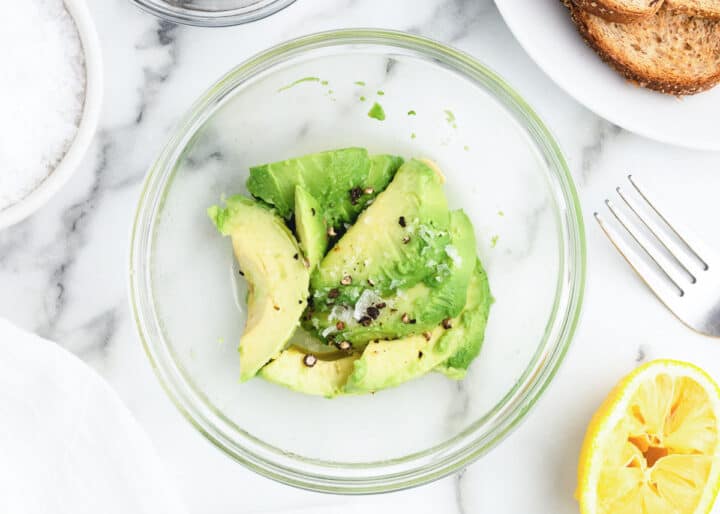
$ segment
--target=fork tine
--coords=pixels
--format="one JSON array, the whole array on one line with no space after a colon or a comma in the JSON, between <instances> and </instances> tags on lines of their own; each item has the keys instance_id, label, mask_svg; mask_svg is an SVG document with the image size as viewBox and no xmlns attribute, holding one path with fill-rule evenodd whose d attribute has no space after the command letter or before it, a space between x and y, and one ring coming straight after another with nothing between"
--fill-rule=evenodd
<instances>
[{"instance_id":1,"label":"fork tine","mask_svg":"<svg viewBox=\"0 0 720 514\"><path fill-rule=\"evenodd\" d=\"M604 202L613 215L646 254L657 266L665 276L679 291L681 296L685 293L684 286L690 285L690 277L680 275L675 264L668 259L662 252L658 250L658 244L651 242L645 234L635 228L624 213L617 209L609 199Z\"/></svg>"},{"instance_id":2,"label":"fork tine","mask_svg":"<svg viewBox=\"0 0 720 514\"><path fill-rule=\"evenodd\" d=\"M663 276L663 274L660 270L649 265L638 255L637 251L628 244L623 236L614 228L605 222L603 218L595 211L594 215L601 228L611 242L636 273L665 305L673 311L676 307L683 291L672 280L668 280L667 275Z\"/></svg>"},{"instance_id":3,"label":"fork tine","mask_svg":"<svg viewBox=\"0 0 720 514\"><path fill-rule=\"evenodd\" d=\"M695 267L704 271L708 269L708 261L712 254L703 244L684 227L677 229L679 225L671 223L665 215L663 215L646 193L641 189L632 175L628 175L628 179L634 188L647 204L683 244L679 244L671 238L667 236L658 223L648 217L644 218L638 215L655 236L682 265L688 272L691 266L686 260L681 262L681 255L686 257L690 256L696 260ZM636 213L638 212L633 208Z\"/></svg>"},{"instance_id":4,"label":"fork tine","mask_svg":"<svg viewBox=\"0 0 720 514\"><path fill-rule=\"evenodd\" d=\"M657 240L670 254L673 258L673 262L666 258L662 252L657 252L657 256L663 260L664 264L657 263L666 271L678 266L684 270L687 275L686 281L689 280L694 284L697 280L695 276L681 259L678 255L680 253L678 245L673 241L662 233L656 222L649 217L642 214L638 207L637 203L623 192L622 188L617 187L616 191L620 197L641 222L647 227ZM646 237L639 232L636 234L630 232L636 240L650 255L649 242ZM679 276L674 278L677 284L681 284ZM653 256L653 260L657 262L657 258ZM644 241L638 241L638 237Z\"/></svg>"}]
</instances>

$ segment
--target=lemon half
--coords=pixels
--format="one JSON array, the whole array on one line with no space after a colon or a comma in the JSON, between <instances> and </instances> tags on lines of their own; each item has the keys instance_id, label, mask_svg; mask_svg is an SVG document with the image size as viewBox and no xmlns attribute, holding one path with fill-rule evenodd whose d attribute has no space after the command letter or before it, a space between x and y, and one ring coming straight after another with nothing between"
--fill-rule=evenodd
<instances>
[{"instance_id":1,"label":"lemon half","mask_svg":"<svg viewBox=\"0 0 720 514\"><path fill-rule=\"evenodd\" d=\"M579 461L577 497L583 514L704 514L710 511L720 485L720 442L718 422L720 418L720 388L704 371L689 363L667 360L657 360L637 368L617 385L594 416L586 434Z\"/></svg>"}]
</instances>

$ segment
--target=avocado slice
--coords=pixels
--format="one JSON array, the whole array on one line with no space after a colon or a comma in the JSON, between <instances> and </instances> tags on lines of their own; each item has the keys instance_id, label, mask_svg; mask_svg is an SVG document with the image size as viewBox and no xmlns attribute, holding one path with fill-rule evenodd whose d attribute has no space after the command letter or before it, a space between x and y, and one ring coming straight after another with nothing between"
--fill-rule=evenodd
<instances>
[{"instance_id":1,"label":"avocado slice","mask_svg":"<svg viewBox=\"0 0 720 514\"><path fill-rule=\"evenodd\" d=\"M351 394L367 393L394 386L423 375L456 354L459 349L470 342L478 349L482 341L490 303L486 276L479 265L472 274L468 288L466 305L460 315L450 320L450 328L446 329L442 326L438 326L424 334L411 335L402 339L373 341L367 345L360 358L353 365L354 369L345 386L345 392Z\"/></svg>"},{"instance_id":2,"label":"avocado slice","mask_svg":"<svg viewBox=\"0 0 720 514\"><path fill-rule=\"evenodd\" d=\"M458 380L464 377L471 362L479 355L484 339L484 334L491 305L494 301L489 286L487 275L479 259L476 263L475 274L482 290L482 300L479 304L474 315L462 320L463 325L470 327L468 331L471 336L466 338L451 357L436 367L435 370L443 373L450 378Z\"/></svg>"},{"instance_id":3,"label":"avocado slice","mask_svg":"<svg viewBox=\"0 0 720 514\"><path fill-rule=\"evenodd\" d=\"M302 393L327 397L331 398L343 392L343 388L348 378L354 369L354 362L360 358L360 354L353 354L330 360L319 358L312 367L308 367L304 362L307 352L296 347L290 347L282 352L278 357L260 370L259 376L269 381Z\"/></svg>"},{"instance_id":4,"label":"avocado slice","mask_svg":"<svg viewBox=\"0 0 720 514\"><path fill-rule=\"evenodd\" d=\"M385 296L401 288L408 288L423 280L435 281L435 264L443 261L446 247L450 242L449 226L450 218L440 176L428 165L418 160L411 160L403 164L385 190L377 196L323 259L311 278L314 302L317 309L322 310L339 304L354 305L369 286L380 296Z\"/></svg>"},{"instance_id":5,"label":"avocado slice","mask_svg":"<svg viewBox=\"0 0 720 514\"><path fill-rule=\"evenodd\" d=\"M295 187L301 185L321 206L324 219L328 227L342 229L345 223L352 223L371 199L384 189L402 162L402 158L396 156L386 155L369 156L367 150L362 148L347 148L322 152L250 168L250 175L246 185L251 194L276 207L280 215L288 220L293 215Z\"/></svg>"},{"instance_id":6,"label":"avocado slice","mask_svg":"<svg viewBox=\"0 0 720 514\"><path fill-rule=\"evenodd\" d=\"M469 280L475 266L476 239L471 221L461 209L450 213L450 243L445 246L442 261L433 264L434 272L432 279L398 291L386 297L381 297L374 288L367 287L353 306L335 305L328 311L313 311L310 323L321 336L339 341L350 341L355 347L376 339L396 339L412 333L420 333L433 328L446 319L457 316L465 305Z\"/></svg>"},{"instance_id":7,"label":"avocado slice","mask_svg":"<svg viewBox=\"0 0 720 514\"><path fill-rule=\"evenodd\" d=\"M350 191L357 188L364 189L371 163L367 150L362 148L348 148L311 154L278 162L251 167L250 174L246 185L251 194L275 206L279 214L287 220L293 214L295 187L300 184L320 203L329 226L335 226L353 219L358 209L351 198Z\"/></svg>"},{"instance_id":8,"label":"avocado slice","mask_svg":"<svg viewBox=\"0 0 720 514\"><path fill-rule=\"evenodd\" d=\"M365 200L364 205L366 205L369 198L375 196L384 190L393 178L395 174L404 161L402 157L387 154L371 155L371 165L368 174L363 200ZM373 189L371 193L366 193L367 188Z\"/></svg>"},{"instance_id":9,"label":"avocado slice","mask_svg":"<svg viewBox=\"0 0 720 514\"><path fill-rule=\"evenodd\" d=\"M227 199L225 208L213 206L208 209L208 214L222 235L230 235L236 258L248 284L248 314L245 329L241 338L239 348L241 367L241 382L252 378L260 368L282 349L297 327L308 296L309 272L299 255L300 249L294 236L272 209L256 201L238 195Z\"/></svg>"},{"instance_id":10,"label":"avocado slice","mask_svg":"<svg viewBox=\"0 0 720 514\"><path fill-rule=\"evenodd\" d=\"M335 345L331 345L326 343L313 334L305 330L301 327L298 327L295 332L286 344L286 348L295 347L307 354L312 354L322 358L336 358L347 354L347 352L339 350Z\"/></svg>"},{"instance_id":11,"label":"avocado slice","mask_svg":"<svg viewBox=\"0 0 720 514\"><path fill-rule=\"evenodd\" d=\"M303 187L298 185L295 189L295 194L294 198L295 204L295 226L300 245L311 269L315 268L325 254L328 242L327 230L322 215L322 211L319 204Z\"/></svg>"}]
</instances>

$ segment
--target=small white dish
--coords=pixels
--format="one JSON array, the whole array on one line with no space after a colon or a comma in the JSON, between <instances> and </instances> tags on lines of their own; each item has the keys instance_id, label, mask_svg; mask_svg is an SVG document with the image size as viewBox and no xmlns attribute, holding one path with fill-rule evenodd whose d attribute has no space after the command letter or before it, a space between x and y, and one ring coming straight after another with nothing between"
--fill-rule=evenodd
<instances>
[{"instance_id":1,"label":"small white dish","mask_svg":"<svg viewBox=\"0 0 720 514\"><path fill-rule=\"evenodd\" d=\"M527 2L512 0L495 0L496 5L511 31L530 56L557 84L578 101L600 116L632 132L663 142L696 149L720 151L720 138L717 131L717 121L720 117L720 87L694 96L678 98L637 87L630 83L604 62L586 45L573 24L566 8L557 0L538 0Z\"/></svg>"},{"instance_id":2,"label":"small white dish","mask_svg":"<svg viewBox=\"0 0 720 514\"><path fill-rule=\"evenodd\" d=\"M10 226L24 219L36 211L61 189L75 171L88 150L96 130L102 104L103 80L101 48L95 26L86 4L85 0L64 0L65 6L75 23L82 44L85 60L86 80L85 97L82 115L76 134L67 151L58 164L40 184L22 200L0 211L0 229Z\"/></svg>"}]
</instances>

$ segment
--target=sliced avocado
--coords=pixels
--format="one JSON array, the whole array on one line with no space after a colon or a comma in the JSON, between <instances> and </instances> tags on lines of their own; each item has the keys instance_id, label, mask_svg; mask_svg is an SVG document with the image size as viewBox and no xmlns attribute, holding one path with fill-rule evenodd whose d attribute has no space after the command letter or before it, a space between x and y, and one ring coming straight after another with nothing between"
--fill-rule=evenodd
<instances>
[{"instance_id":1,"label":"sliced avocado","mask_svg":"<svg viewBox=\"0 0 720 514\"><path fill-rule=\"evenodd\" d=\"M247 188L255 196L275 206L281 216L289 220L293 212L295 187L300 185L319 202L328 225L336 227L345 222L352 222L361 208L351 194L352 191L362 191L365 186L371 163L367 150L360 148L348 148L318 153L250 168L250 176L247 182Z\"/></svg>"},{"instance_id":2,"label":"sliced avocado","mask_svg":"<svg viewBox=\"0 0 720 514\"><path fill-rule=\"evenodd\" d=\"M437 164L437 163L430 159L426 158L423 158L419 160L430 167L438 176L442 184L444 184L446 180L445 176Z\"/></svg>"},{"instance_id":3,"label":"sliced avocado","mask_svg":"<svg viewBox=\"0 0 720 514\"><path fill-rule=\"evenodd\" d=\"M394 386L422 375L444 362L458 350L466 341L482 339L487 317L487 281L481 268L472 274L467 291L467 301L462 313L450 321L450 328L446 329L440 325L425 334L412 335L401 339L373 341L364 350L361 358L354 363L354 369L345 386L345 392L353 394L372 392L385 388Z\"/></svg>"},{"instance_id":4,"label":"sliced avocado","mask_svg":"<svg viewBox=\"0 0 720 514\"><path fill-rule=\"evenodd\" d=\"M353 365L356 360L360 358L360 354L346 355L340 358L329 360L318 359L312 367L307 366L304 361L308 353L294 346L284 351L274 360L260 370L259 375L266 380L305 394L324 396L330 398L342 393L344 385L354 369Z\"/></svg>"},{"instance_id":5,"label":"sliced avocado","mask_svg":"<svg viewBox=\"0 0 720 514\"><path fill-rule=\"evenodd\" d=\"M400 157L388 155L369 156L367 150L360 148L348 148L313 154L250 168L250 176L247 182L247 188L254 196L276 207L280 215L289 220L293 212L295 187L300 185L320 204L324 219L328 227L341 229L345 223L352 223L370 200L384 189L402 162Z\"/></svg>"},{"instance_id":6,"label":"sliced avocado","mask_svg":"<svg viewBox=\"0 0 720 514\"><path fill-rule=\"evenodd\" d=\"M481 349L490 308L494 300L490 290L487 275L480 261L476 260L475 275L482 290L481 300L474 313L470 314L463 313L462 323L467 329L467 336L452 356L446 361L437 366L436 370L441 372L453 379L463 379L470 364L478 355Z\"/></svg>"},{"instance_id":7,"label":"sliced avocado","mask_svg":"<svg viewBox=\"0 0 720 514\"><path fill-rule=\"evenodd\" d=\"M299 326L286 344L286 348L295 347L308 354L312 354L322 358L335 358L340 356L347 355L347 352L341 351L334 345L327 344L311 333Z\"/></svg>"},{"instance_id":8,"label":"sliced avocado","mask_svg":"<svg viewBox=\"0 0 720 514\"><path fill-rule=\"evenodd\" d=\"M468 283L475 265L476 240L472 223L462 210L450 212L450 243L445 246L442 261L427 264L434 271L431 279L385 297L380 296L376 289L366 286L357 302L351 306L337 304L329 310L314 310L309 322L321 336L339 341L346 340L357 346L375 339L395 339L414 333L419 333L433 328L446 319L457 316L465 305ZM339 330L337 320L342 322Z\"/></svg>"},{"instance_id":9,"label":"sliced avocado","mask_svg":"<svg viewBox=\"0 0 720 514\"><path fill-rule=\"evenodd\" d=\"M311 269L314 269L323 257L327 248L328 240L327 231L322 216L322 211L319 204L303 187L298 185L295 189L295 205L294 209L295 213L295 226L300 245Z\"/></svg>"},{"instance_id":10,"label":"sliced avocado","mask_svg":"<svg viewBox=\"0 0 720 514\"><path fill-rule=\"evenodd\" d=\"M366 183L366 191L368 187L373 191L369 196L375 196L384 190L393 178L396 172L404 162L403 157L385 154L371 156L371 164Z\"/></svg>"},{"instance_id":11,"label":"sliced avocado","mask_svg":"<svg viewBox=\"0 0 720 514\"><path fill-rule=\"evenodd\" d=\"M321 309L339 304L351 305L355 303L366 288L371 287L382 297L402 288L408 288L423 280L434 280L435 270L433 263L441 262L450 241L449 228L450 217L440 178L427 164L417 160L411 160L402 165L391 182L360 215L357 220L328 253L312 276L313 298L317 308Z\"/></svg>"},{"instance_id":12,"label":"sliced avocado","mask_svg":"<svg viewBox=\"0 0 720 514\"><path fill-rule=\"evenodd\" d=\"M260 368L282 349L297 327L308 297L309 272L299 255L300 249L295 238L279 216L271 209L258 202L242 196L233 196L227 200L225 208L215 206L208 208L208 214L222 234L230 236L236 258L248 284L248 314L245 329L240 341L241 382L252 378Z\"/></svg>"}]
</instances>

